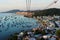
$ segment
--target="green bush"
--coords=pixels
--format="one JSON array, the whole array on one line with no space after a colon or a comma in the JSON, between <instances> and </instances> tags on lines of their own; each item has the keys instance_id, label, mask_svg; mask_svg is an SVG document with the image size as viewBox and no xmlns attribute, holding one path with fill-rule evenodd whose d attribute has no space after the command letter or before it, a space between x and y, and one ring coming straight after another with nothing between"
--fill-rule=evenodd
<instances>
[{"instance_id":1,"label":"green bush","mask_svg":"<svg viewBox=\"0 0 60 40\"><path fill-rule=\"evenodd\" d=\"M9 40L17 40L17 37L18 33L14 33L16 34L10 36L8 39Z\"/></svg>"},{"instance_id":2,"label":"green bush","mask_svg":"<svg viewBox=\"0 0 60 40\"><path fill-rule=\"evenodd\" d=\"M58 30L56 30L56 36L60 37L60 29Z\"/></svg>"},{"instance_id":3,"label":"green bush","mask_svg":"<svg viewBox=\"0 0 60 40\"><path fill-rule=\"evenodd\" d=\"M43 35L47 34L46 33L44 29L41 33Z\"/></svg>"}]
</instances>

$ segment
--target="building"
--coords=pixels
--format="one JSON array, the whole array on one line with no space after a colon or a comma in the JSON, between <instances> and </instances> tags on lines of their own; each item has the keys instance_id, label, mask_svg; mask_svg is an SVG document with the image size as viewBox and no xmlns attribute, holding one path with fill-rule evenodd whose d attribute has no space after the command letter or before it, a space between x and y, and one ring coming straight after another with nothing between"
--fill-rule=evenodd
<instances>
[{"instance_id":1,"label":"building","mask_svg":"<svg viewBox=\"0 0 60 40\"><path fill-rule=\"evenodd\" d=\"M33 13L31 12L16 12L16 14L20 15L24 15L26 17L32 17L33 15Z\"/></svg>"}]
</instances>

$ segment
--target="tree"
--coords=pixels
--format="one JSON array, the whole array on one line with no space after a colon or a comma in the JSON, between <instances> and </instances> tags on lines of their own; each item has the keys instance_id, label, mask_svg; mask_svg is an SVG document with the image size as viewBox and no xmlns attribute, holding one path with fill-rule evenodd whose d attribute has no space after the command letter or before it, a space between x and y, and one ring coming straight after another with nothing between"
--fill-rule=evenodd
<instances>
[{"instance_id":1,"label":"tree","mask_svg":"<svg viewBox=\"0 0 60 40\"><path fill-rule=\"evenodd\" d=\"M59 38L60 36L60 29L58 30L56 30L56 34Z\"/></svg>"},{"instance_id":2,"label":"tree","mask_svg":"<svg viewBox=\"0 0 60 40\"><path fill-rule=\"evenodd\" d=\"M10 36L8 39L9 40L17 40L18 36L17 38L18 33L14 33L16 34Z\"/></svg>"},{"instance_id":3,"label":"tree","mask_svg":"<svg viewBox=\"0 0 60 40\"><path fill-rule=\"evenodd\" d=\"M58 38L60 40L60 29L58 30L56 30L56 35Z\"/></svg>"}]
</instances>

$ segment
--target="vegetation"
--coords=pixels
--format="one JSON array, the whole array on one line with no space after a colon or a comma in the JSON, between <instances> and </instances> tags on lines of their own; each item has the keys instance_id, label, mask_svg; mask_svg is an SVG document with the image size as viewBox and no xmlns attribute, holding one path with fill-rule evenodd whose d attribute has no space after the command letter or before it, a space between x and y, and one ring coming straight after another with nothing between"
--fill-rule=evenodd
<instances>
[{"instance_id":1,"label":"vegetation","mask_svg":"<svg viewBox=\"0 0 60 40\"><path fill-rule=\"evenodd\" d=\"M56 35L59 37L60 37L60 29L56 31Z\"/></svg>"},{"instance_id":2,"label":"vegetation","mask_svg":"<svg viewBox=\"0 0 60 40\"><path fill-rule=\"evenodd\" d=\"M17 37L18 33L14 33L16 34L10 36L8 40L17 40Z\"/></svg>"},{"instance_id":3,"label":"vegetation","mask_svg":"<svg viewBox=\"0 0 60 40\"><path fill-rule=\"evenodd\" d=\"M49 16L58 15L59 17L60 13L60 9L55 8L51 8L51 9L39 10L34 11L34 15L32 16L46 16L51 15Z\"/></svg>"}]
</instances>

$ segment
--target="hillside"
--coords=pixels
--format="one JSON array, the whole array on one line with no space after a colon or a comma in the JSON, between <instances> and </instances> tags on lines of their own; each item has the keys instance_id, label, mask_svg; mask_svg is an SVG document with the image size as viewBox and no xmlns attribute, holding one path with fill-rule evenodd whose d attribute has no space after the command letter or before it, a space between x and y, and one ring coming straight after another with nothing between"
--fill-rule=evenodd
<instances>
[{"instance_id":1,"label":"hillside","mask_svg":"<svg viewBox=\"0 0 60 40\"><path fill-rule=\"evenodd\" d=\"M15 10L11 10L4 12L1 13L14 13L23 11L24 10L13 9Z\"/></svg>"},{"instance_id":2,"label":"hillside","mask_svg":"<svg viewBox=\"0 0 60 40\"><path fill-rule=\"evenodd\" d=\"M34 16L46 16L51 15L49 16L58 15L60 16L60 9L54 8L49 8L51 9L39 10L34 11Z\"/></svg>"},{"instance_id":3,"label":"hillside","mask_svg":"<svg viewBox=\"0 0 60 40\"><path fill-rule=\"evenodd\" d=\"M54 8L49 8L51 9L39 10L34 10L30 12L34 12L34 15L32 16L46 16L51 15L49 16L58 15L60 16L60 9ZM21 12L25 12L22 10L14 9L16 10L11 10L4 12L1 13L12 13Z\"/></svg>"}]
</instances>

